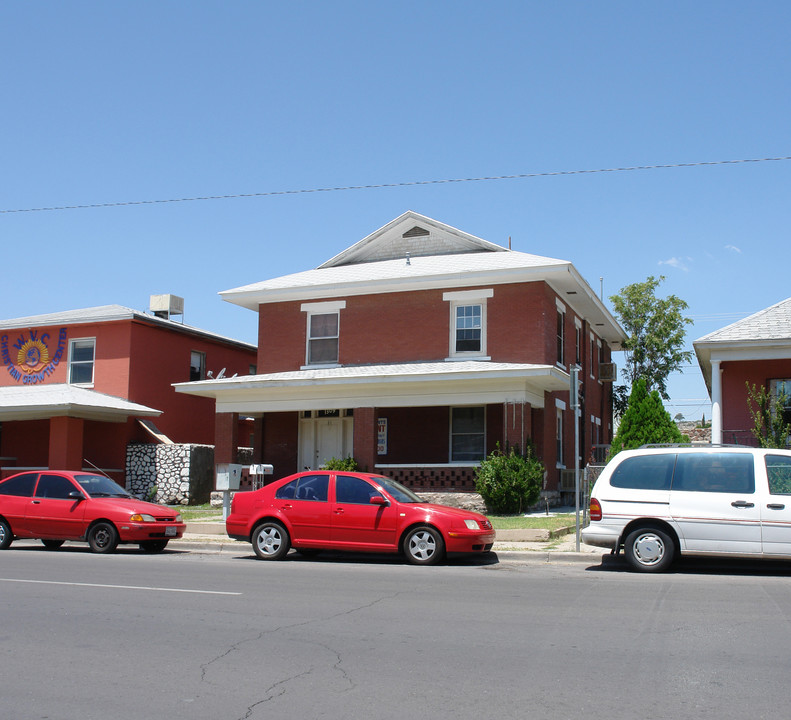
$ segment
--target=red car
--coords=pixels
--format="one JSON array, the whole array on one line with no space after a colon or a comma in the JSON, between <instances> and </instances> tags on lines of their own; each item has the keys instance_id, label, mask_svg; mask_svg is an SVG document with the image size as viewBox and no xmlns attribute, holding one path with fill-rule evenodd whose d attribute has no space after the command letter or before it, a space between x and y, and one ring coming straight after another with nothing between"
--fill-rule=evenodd
<instances>
[{"instance_id":1,"label":"red car","mask_svg":"<svg viewBox=\"0 0 791 720\"><path fill-rule=\"evenodd\" d=\"M278 560L284 558L291 547L306 555L322 549L393 553L402 552L412 564L427 565L437 563L448 553L484 553L491 550L496 537L491 522L479 513L425 502L412 492L398 483L385 477L356 472L307 471L284 478L255 491L236 493L226 523L227 534L232 538L252 543L256 555L262 559Z\"/></svg>"},{"instance_id":2,"label":"red car","mask_svg":"<svg viewBox=\"0 0 791 720\"><path fill-rule=\"evenodd\" d=\"M112 553L119 543L136 543L146 552L158 552L163 550L171 539L180 538L186 530L181 515L167 507L137 500L106 476L81 472L47 470L16 474L0 482L0 549L7 549L14 538L40 538L45 546L52 549L60 547L65 540L86 540L92 551L99 553Z\"/></svg>"}]
</instances>

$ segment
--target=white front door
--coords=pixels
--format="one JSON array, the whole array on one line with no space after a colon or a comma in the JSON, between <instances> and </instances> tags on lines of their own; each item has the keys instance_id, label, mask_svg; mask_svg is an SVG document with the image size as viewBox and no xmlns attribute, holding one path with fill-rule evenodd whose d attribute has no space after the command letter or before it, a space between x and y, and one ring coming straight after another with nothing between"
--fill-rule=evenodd
<instances>
[{"instance_id":1,"label":"white front door","mask_svg":"<svg viewBox=\"0 0 791 720\"><path fill-rule=\"evenodd\" d=\"M352 454L352 435L353 421L351 417L335 417L331 418L308 418L300 420L299 435L299 469L317 469L333 458L342 459Z\"/></svg>"}]
</instances>

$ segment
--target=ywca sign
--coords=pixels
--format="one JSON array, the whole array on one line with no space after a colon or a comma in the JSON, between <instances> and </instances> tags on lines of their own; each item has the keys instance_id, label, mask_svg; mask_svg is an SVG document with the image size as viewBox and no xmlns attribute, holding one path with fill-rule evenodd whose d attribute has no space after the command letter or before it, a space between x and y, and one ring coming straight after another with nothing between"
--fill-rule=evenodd
<instances>
[{"instance_id":1,"label":"ywca sign","mask_svg":"<svg viewBox=\"0 0 791 720\"><path fill-rule=\"evenodd\" d=\"M22 333L15 338L4 335L0 336L0 361L14 380L26 384L35 384L43 382L51 375L60 362L67 347L67 333L65 328L61 328L58 332L57 342L47 331L39 336L37 329Z\"/></svg>"}]
</instances>

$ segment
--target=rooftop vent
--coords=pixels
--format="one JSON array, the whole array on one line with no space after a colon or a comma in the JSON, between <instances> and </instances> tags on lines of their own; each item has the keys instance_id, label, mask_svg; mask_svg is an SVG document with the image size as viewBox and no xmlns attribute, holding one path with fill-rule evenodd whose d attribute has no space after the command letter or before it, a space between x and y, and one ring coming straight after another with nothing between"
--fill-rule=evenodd
<instances>
[{"instance_id":1,"label":"rooftop vent","mask_svg":"<svg viewBox=\"0 0 791 720\"><path fill-rule=\"evenodd\" d=\"M414 226L413 228L402 234L402 238L408 238L429 236L430 235L429 231L423 228L418 226Z\"/></svg>"},{"instance_id":2,"label":"rooftop vent","mask_svg":"<svg viewBox=\"0 0 791 720\"><path fill-rule=\"evenodd\" d=\"M183 323L184 305L184 299L178 296L170 294L150 295L150 311L157 317L170 320L175 315L182 316Z\"/></svg>"}]
</instances>

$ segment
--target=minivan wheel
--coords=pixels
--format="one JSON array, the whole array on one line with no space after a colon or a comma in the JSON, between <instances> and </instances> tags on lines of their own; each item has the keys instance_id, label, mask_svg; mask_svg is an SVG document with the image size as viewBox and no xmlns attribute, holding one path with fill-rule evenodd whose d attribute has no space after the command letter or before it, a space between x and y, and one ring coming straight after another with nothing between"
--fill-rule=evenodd
<instances>
[{"instance_id":1,"label":"minivan wheel","mask_svg":"<svg viewBox=\"0 0 791 720\"><path fill-rule=\"evenodd\" d=\"M673 540L666 532L653 528L639 528L628 535L624 544L624 553L631 568L639 572L662 572L668 569L674 560L675 550L675 544Z\"/></svg>"}]
</instances>

